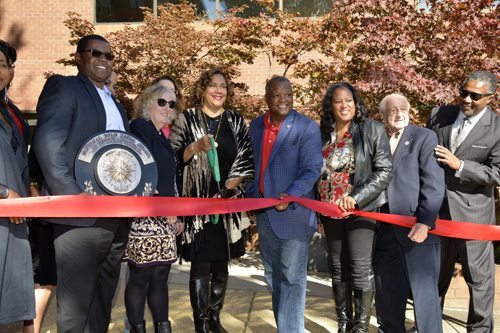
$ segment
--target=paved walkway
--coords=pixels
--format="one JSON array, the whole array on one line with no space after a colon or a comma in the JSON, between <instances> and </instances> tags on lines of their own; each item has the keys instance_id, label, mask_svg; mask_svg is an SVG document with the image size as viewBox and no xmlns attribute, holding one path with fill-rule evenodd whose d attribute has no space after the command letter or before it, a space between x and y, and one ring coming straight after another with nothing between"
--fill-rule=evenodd
<instances>
[{"instance_id":1,"label":"paved walkway","mask_svg":"<svg viewBox=\"0 0 500 333\"><path fill-rule=\"evenodd\" d=\"M235 261L230 268L230 277L226 299L221 317L224 326L230 333L264 333L277 332L271 308L271 296L267 289L263 274L263 268L258 254L248 254L239 261ZM321 333L336 332L337 326L334 308L334 303L331 298L331 291L330 280L325 273L310 273L308 277L308 286L305 319L306 332L315 333ZM189 262L182 265L173 265L170 276L170 315L173 331L177 333L192 333L194 329L188 291ZM125 274L123 270L115 301L110 328L111 333L124 333L124 325L125 309L123 303L123 297ZM466 312L445 310L444 333L466 332L465 326ZM55 323L56 302L53 298L45 318L42 333L56 333ZM20 324L0 327L0 333L11 333L20 331ZM413 316L411 306L407 308L407 327L413 327ZM369 333L376 332L376 318L372 313L370 329ZM146 316L149 332L153 332L153 326L148 311ZM500 315L496 320L496 327L500 328Z\"/></svg>"}]
</instances>

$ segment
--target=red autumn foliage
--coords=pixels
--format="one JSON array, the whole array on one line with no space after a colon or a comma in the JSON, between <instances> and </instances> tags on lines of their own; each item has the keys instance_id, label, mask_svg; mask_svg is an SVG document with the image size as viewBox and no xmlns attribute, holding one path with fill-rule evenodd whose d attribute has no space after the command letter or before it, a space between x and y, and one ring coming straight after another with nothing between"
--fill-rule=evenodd
<instances>
[{"instance_id":1,"label":"red autumn foliage","mask_svg":"<svg viewBox=\"0 0 500 333\"><path fill-rule=\"evenodd\" d=\"M427 0L425 9L419 9L410 1L366 0L350 0L334 1L330 13L317 18L299 18L294 14L277 11L272 0L256 0L263 9L261 15L247 20L239 16L246 7L232 8L225 16L213 21L197 17L195 7L187 3L159 7L157 16L146 11L144 24L125 27L106 36L110 41L116 54L115 71L120 74L119 95L123 102L137 94L156 77L165 73L171 74L182 83L185 94L189 96L194 82L202 71L213 66L225 68L237 81L240 64L251 64L258 54L266 54L271 62L276 62L285 67L283 74L291 77L295 87L297 100L304 112L317 119L325 90L331 83L344 80L350 82L361 90L363 98L376 118L378 102L388 93L398 92L407 96L415 111L417 123L423 121L433 106L453 102L457 95L457 90L468 73L478 69L484 69L499 73L498 45L499 33L499 9L493 0ZM230 102L231 107L242 110L247 118L253 118L264 106L261 96L249 96L247 84L241 83L236 86L235 96ZM95 29L92 25L75 13L70 13L66 24L72 32L72 42ZM65 65L73 64L70 59L61 59Z\"/></svg>"}]
</instances>

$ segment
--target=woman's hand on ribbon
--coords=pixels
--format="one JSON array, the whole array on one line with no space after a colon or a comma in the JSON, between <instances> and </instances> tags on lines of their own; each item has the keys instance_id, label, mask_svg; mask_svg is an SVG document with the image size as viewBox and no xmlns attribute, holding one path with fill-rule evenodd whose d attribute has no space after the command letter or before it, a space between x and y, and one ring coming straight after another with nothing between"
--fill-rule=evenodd
<instances>
[{"instance_id":1,"label":"woman's hand on ribbon","mask_svg":"<svg viewBox=\"0 0 500 333\"><path fill-rule=\"evenodd\" d=\"M353 198L350 196L346 196L341 199L338 205L339 208L344 212L350 211L356 209L356 205L357 203L354 198Z\"/></svg>"}]
</instances>

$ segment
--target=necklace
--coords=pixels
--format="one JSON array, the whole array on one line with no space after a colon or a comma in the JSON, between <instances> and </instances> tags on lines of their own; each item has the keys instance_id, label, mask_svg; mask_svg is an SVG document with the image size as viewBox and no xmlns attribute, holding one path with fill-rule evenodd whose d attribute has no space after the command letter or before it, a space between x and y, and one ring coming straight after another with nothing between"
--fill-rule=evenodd
<instances>
[{"instance_id":1,"label":"necklace","mask_svg":"<svg viewBox=\"0 0 500 333\"><path fill-rule=\"evenodd\" d=\"M224 113L225 115L225 111L220 115L218 120L215 119L217 118L210 118L212 122L218 122L217 129L214 135L210 129L213 126L209 126L206 114L202 111L203 118L206 128L208 134L212 134L214 136L215 146L217 147L218 145L217 140L219 133L221 125L223 118Z\"/></svg>"}]
</instances>

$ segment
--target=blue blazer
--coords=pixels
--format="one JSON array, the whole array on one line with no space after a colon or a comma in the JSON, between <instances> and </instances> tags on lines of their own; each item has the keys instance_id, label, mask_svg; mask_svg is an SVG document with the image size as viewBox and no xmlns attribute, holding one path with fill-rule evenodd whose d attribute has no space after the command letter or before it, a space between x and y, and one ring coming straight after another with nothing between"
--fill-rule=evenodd
<instances>
[{"instance_id":1,"label":"blue blazer","mask_svg":"<svg viewBox=\"0 0 500 333\"><path fill-rule=\"evenodd\" d=\"M393 172L393 177L387 191L390 213L417 217L417 222L425 224L433 228L443 200L445 188L444 172L437 162L434 153L434 149L438 143L437 135L429 129L408 125L405 129L394 153ZM407 237L410 229L393 225L396 238L402 246L412 246L416 244ZM429 234L427 238L422 244L439 243L439 236Z\"/></svg>"},{"instance_id":2,"label":"blue blazer","mask_svg":"<svg viewBox=\"0 0 500 333\"><path fill-rule=\"evenodd\" d=\"M322 164L322 147L319 126L312 120L292 109L282 124L272 150L264 176L264 197L269 198L276 198L280 193L285 192L292 196L315 199L315 183L319 177ZM275 235L282 239L296 239L311 235L317 229L317 222L316 213L295 203L289 206L284 212L278 212L272 207L265 210ZM265 128L264 121L264 114L252 121L250 127L250 136L254 154L255 178L249 185L247 191L247 197L259 197L260 171L261 167L262 143Z\"/></svg>"}]
</instances>

